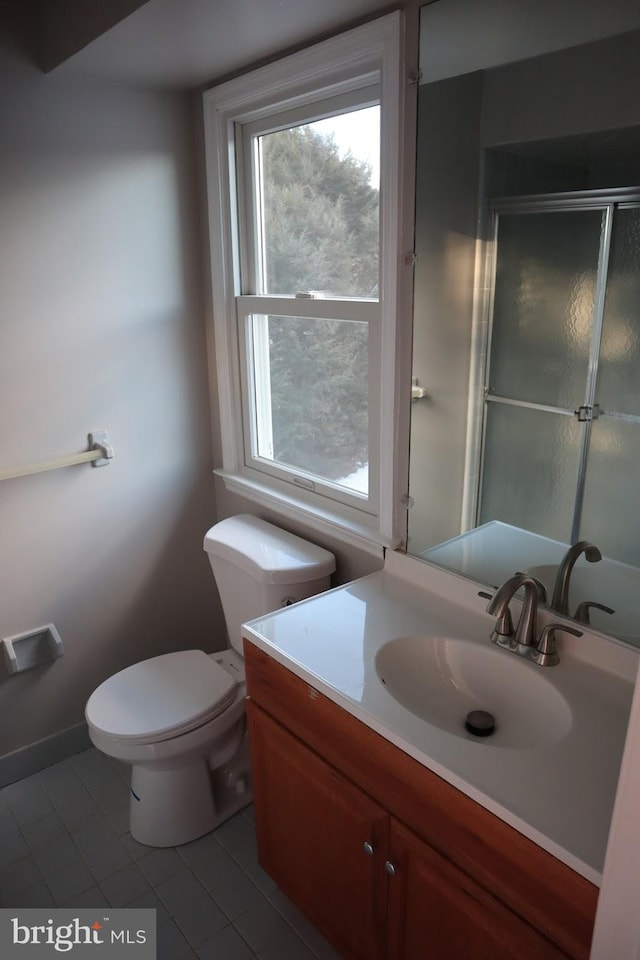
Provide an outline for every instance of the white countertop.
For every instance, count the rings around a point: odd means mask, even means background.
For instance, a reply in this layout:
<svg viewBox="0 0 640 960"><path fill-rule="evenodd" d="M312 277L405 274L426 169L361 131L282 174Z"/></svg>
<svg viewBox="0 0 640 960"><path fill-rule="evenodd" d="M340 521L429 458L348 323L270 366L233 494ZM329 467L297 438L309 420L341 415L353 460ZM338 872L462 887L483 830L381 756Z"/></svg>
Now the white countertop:
<svg viewBox="0 0 640 960"><path fill-rule="evenodd" d="M478 585L404 555L388 552L384 570L244 625L243 632L258 647L398 747L594 883L600 883L638 661L637 651L593 633L560 645L561 663L548 669L520 660L523 670L541 671L570 702L574 717L567 735L555 742L528 748L501 747L498 739L454 735L419 718L399 704L380 681L375 668L375 654L385 642L403 636L448 636L486 644L496 619L485 613L486 600L477 597ZM541 623L549 622L548 612L542 611ZM516 657L503 649L504 657Z"/></svg>

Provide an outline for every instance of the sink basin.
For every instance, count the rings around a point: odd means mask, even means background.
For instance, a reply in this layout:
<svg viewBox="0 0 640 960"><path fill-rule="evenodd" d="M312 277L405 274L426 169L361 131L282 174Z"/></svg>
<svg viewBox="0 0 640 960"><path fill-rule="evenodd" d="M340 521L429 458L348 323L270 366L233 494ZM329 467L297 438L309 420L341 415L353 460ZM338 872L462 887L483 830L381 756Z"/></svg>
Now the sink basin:
<svg viewBox="0 0 640 960"><path fill-rule="evenodd" d="M410 636L395 639L383 645L376 655L375 664L378 676L391 696L414 715L451 734L483 744L507 748L533 748L559 741L569 733L572 721L572 712L566 699L544 674L544 669L492 644L487 640L486 644L455 638L426 636ZM472 710L488 711L495 719L495 732L487 738L479 738L465 729L465 717Z"/></svg>

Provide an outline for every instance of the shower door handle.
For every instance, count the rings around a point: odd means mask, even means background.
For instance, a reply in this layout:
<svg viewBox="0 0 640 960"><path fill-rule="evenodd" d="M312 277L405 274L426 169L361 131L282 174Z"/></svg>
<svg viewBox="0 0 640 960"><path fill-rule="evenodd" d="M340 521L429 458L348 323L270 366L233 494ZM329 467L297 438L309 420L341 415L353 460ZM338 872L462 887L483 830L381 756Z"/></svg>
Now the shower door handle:
<svg viewBox="0 0 640 960"><path fill-rule="evenodd" d="M591 421L599 418L600 409L598 404L589 405L589 403L578 407L574 412L579 422L591 422Z"/></svg>

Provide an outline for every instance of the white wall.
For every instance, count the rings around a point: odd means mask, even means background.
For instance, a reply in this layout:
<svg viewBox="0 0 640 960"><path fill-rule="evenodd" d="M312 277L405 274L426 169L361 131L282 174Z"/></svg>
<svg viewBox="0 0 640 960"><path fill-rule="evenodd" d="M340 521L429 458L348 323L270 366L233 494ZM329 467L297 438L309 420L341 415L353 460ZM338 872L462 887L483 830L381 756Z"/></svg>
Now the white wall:
<svg viewBox="0 0 640 960"><path fill-rule="evenodd" d="M62 636L66 655L51 666L0 681L0 757L82 721L85 698L102 679L136 659L179 648L216 648L220 612L201 537L215 517L202 298L201 255L194 131L198 118L189 98L40 74L20 52L20 23L9 22L10 13L27 5L3 3L0 9L0 303L0 468L84 450L88 431L108 428L117 454L113 464L100 470L85 466L3 482L0 486L0 638L53 620Z"/></svg>

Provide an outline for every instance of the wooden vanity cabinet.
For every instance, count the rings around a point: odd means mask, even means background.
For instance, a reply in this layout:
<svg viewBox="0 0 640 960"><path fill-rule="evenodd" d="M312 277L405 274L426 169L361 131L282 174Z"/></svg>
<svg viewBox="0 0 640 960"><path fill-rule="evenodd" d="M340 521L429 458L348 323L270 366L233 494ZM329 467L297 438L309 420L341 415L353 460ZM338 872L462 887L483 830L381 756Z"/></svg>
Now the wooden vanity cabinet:
<svg viewBox="0 0 640 960"><path fill-rule="evenodd" d="M395 873L390 879L388 889L388 960L562 960L566 955L472 879L401 824L392 819L390 862L394 865Z"/></svg>
<svg viewBox="0 0 640 960"><path fill-rule="evenodd" d="M261 864L281 888L333 943L344 957L383 958L386 905L385 873L377 851L388 848L388 813L250 701L248 705L254 781L255 813ZM364 851L365 842L376 852L369 855Z"/></svg>
<svg viewBox="0 0 640 960"><path fill-rule="evenodd" d="M597 898L597 888L384 739L253 645L245 641L249 724L259 856L261 865L347 960L558 960L569 957L580 960L588 959Z"/></svg>

